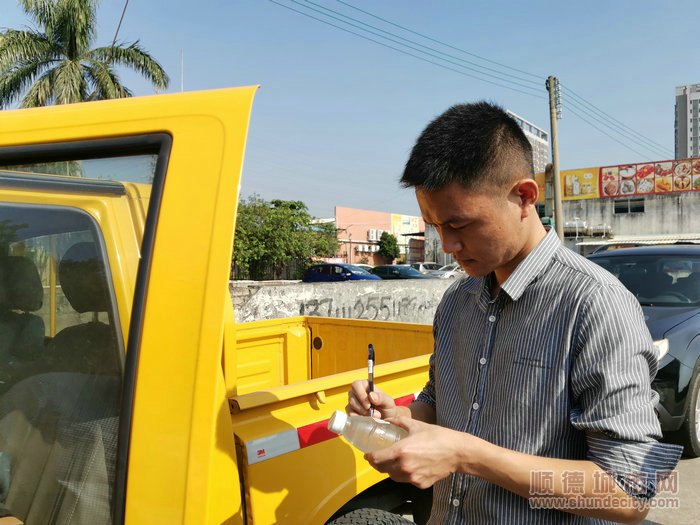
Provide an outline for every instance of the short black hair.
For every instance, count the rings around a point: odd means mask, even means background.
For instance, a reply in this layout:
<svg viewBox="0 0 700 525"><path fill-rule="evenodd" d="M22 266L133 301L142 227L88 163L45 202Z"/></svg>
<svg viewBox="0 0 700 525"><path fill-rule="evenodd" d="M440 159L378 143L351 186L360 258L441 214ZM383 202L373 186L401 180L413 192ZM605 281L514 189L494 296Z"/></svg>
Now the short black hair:
<svg viewBox="0 0 700 525"><path fill-rule="evenodd" d="M400 182L405 187L412 187L426 191L437 191L456 181L469 191L478 191L503 186L518 178L527 177L534 178L532 146L516 121L499 106L485 101L453 106L430 123L421 134L413 148Z"/></svg>

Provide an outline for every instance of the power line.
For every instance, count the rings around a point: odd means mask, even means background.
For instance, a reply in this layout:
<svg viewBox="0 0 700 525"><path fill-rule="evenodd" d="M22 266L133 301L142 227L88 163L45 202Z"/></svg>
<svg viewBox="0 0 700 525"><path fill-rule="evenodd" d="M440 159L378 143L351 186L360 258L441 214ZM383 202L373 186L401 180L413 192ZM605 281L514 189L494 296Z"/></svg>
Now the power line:
<svg viewBox="0 0 700 525"><path fill-rule="evenodd" d="M565 99L568 103L576 105L577 109L583 112L586 116L591 118L626 139L635 143L654 155L666 156L667 152L657 147L650 146L639 140L633 135L619 128L619 126L611 126L608 121L603 120L596 115L592 113L584 106L572 98L566 97Z"/></svg>
<svg viewBox="0 0 700 525"><path fill-rule="evenodd" d="M118 34L124 18L127 7L130 0L126 0L117 28L115 32L115 35L112 43L107 61L108 64L111 59L112 55L114 47L115 47Z"/></svg>
<svg viewBox="0 0 700 525"><path fill-rule="evenodd" d="M488 75L487 73L482 73L481 69L489 71L524 82L526 82L537 86L539 92L541 89L541 79L535 80L527 79L478 64L476 63L422 44L404 37L395 33L390 32L357 19L346 15L340 12L321 5L310 0L306 0L306 3L316 6L324 10L340 16L342 20L330 15L325 15L357 28L357 26L346 21L351 20L365 26L379 31L384 34L390 35L404 41L454 59L464 63L472 65L480 69L475 71ZM302 4L295 0L289 0L308 9L316 10ZM376 35L376 34L363 28L358 28L362 30ZM501 80L510 81L512 80L495 77ZM391 41L396 41L380 35L381 38L386 38ZM518 84L524 87L533 88L530 86L525 86ZM406 45L399 42L395 42L401 45ZM416 50L420 52L424 51ZM446 59L438 58L442 60Z"/></svg>
<svg viewBox="0 0 700 525"><path fill-rule="evenodd" d="M336 0L340 3L358 11L396 27L449 48L456 50L484 61L490 63L497 65L504 68L519 72L533 77L539 79L543 77L542 75L536 75L529 72L506 65L470 52L433 38L419 32L415 31L369 12L356 7L342 0Z"/></svg>
<svg viewBox="0 0 700 525"><path fill-rule="evenodd" d="M566 86L562 86L565 90L567 92L587 106L604 117L614 122L618 125L623 127L637 135L647 143L660 149L666 153L663 154L671 154L673 157L673 151L662 145L643 135L597 107L582 97Z"/></svg>
<svg viewBox="0 0 700 525"><path fill-rule="evenodd" d="M423 61L474 79L527 95L546 101L545 97L536 95L530 92L526 92L515 88L475 76L460 70L444 65L387 44L350 30L304 12L298 10L274 0L268 0L272 3L307 17L336 28L382 46Z"/></svg>
<svg viewBox="0 0 700 525"><path fill-rule="evenodd" d="M462 75L539 99L546 100L546 97L537 95L533 91L540 91L533 87L510 79L535 84L540 83L478 64L404 37L309 0L305 2L324 10L320 10L295 0L289 0L304 10L299 10L275 0L268 0L274 4L353 35L398 52ZM576 106L578 112L569 105L566 106L574 115L615 142L643 157L647 156L619 140L591 122L586 117L594 120L625 139L640 146L655 156L661 154L666 156L670 150L638 132L601 110L567 87L565 93L572 95L567 98L568 103ZM539 79L538 75L500 63L470 52L401 25L354 6L343 0L337 0L338 3L407 32L486 62ZM326 19L311 15L308 10L397 45L396 47L330 22ZM465 69L481 75L497 79L507 85L465 72ZM440 62L445 62L456 67L451 67ZM457 63L445 57L456 60L463 63ZM421 56L405 50L410 49ZM524 91L518 88L528 89L532 91ZM440 61L432 60L426 56Z"/></svg>
<svg viewBox="0 0 700 525"><path fill-rule="evenodd" d="M588 124L592 127L605 135L612 140L616 142L624 147L648 160L652 160L648 155L644 154L625 144L613 136L609 134L582 116L570 106L565 106L570 112Z"/></svg>
<svg viewBox="0 0 700 525"><path fill-rule="evenodd" d="M404 38L366 24L360 21L360 24L377 29L381 32L379 33L369 30L345 20L346 16L339 13L341 18L325 13L311 7L305 5L296 0L289 0L293 3L303 8L317 13L363 31L394 43L398 45L443 61L459 67L473 71L479 74L491 77L503 82L507 82L525 89L529 89L540 92L531 86L518 83L507 78L503 78L468 66L463 65L417 48L385 36L381 33L389 34L410 42L422 47L436 51L433 49L411 41ZM336 13L335 11L320 6L322 9ZM457 57L453 57L458 60L465 61ZM484 67L473 64L480 68ZM526 82L533 82L528 80ZM437 51L439 53L444 53Z"/></svg>

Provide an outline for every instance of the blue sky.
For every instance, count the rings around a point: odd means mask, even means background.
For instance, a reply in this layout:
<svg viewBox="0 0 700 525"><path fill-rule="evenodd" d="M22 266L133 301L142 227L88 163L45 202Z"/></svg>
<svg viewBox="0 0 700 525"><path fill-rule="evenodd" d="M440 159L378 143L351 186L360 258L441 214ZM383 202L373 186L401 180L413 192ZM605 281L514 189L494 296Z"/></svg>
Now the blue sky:
<svg viewBox="0 0 700 525"><path fill-rule="evenodd" d="M700 51L697 36L700 2L689 0L556 2L552 1L382 0L243 0L130 0L119 34L120 41L138 40L163 65L171 78L170 92L180 91L180 54L184 53L184 87L186 91L261 84L254 104L241 191L242 198L255 193L266 199L303 200L316 217L331 217L334 205L414 215L420 214L411 190L400 189L397 182L415 139L429 121L452 104L482 99L494 101L549 131L549 117L544 80L549 75L556 75L564 85L565 105L559 125L561 168L567 169L673 158L674 86L700 82ZM447 59L438 66L372 42L287 9L295 9L358 33L362 32L311 10L325 7L358 20L417 42L411 45ZM109 0L99 5L97 45L110 45L125 2ZM503 80L492 80L536 95L528 95L466 76L463 59L498 71ZM19 27L29 22L15 0L0 0L0 27ZM153 94L152 86L125 70L120 76L136 95ZM588 107L574 93L644 137L627 138L632 133ZM603 134L576 116L575 111L618 141ZM486 63L455 48L492 60ZM415 31L424 37L405 31L390 23ZM381 21L346 4L385 19Z"/></svg>

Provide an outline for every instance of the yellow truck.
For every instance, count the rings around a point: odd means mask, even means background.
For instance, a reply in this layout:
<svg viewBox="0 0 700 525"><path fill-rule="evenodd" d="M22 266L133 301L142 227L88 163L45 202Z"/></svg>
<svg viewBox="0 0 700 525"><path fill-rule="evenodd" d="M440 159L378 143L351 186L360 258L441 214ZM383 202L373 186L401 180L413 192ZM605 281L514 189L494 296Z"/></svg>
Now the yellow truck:
<svg viewBox="0 0 700 525"><path fill-rule="evenodd" d="M351 381L365 376L368 343L377 350L376 382L401 402L409 403L425 383L433 333L426 325L305 317L236 324L228 286L240 177L249 118L256 86L223 90L0 112L0 524L141 525L149 524L400 523L402 518L390 512L411 513L406 503L420 499L408 486L396 484L370 468L357 450L325 428L333 410L343 410Z"/></svg>

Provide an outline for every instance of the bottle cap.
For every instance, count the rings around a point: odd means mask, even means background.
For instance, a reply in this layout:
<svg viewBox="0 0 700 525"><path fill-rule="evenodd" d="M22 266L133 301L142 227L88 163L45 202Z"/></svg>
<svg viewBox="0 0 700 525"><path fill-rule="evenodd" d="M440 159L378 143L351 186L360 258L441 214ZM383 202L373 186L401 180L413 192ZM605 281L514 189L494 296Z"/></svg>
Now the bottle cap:
<svg viewBox="0 0 700 525"><path fill-rule="evenodd" d="M331 417L328 424L328 429L333 432L337 434L342 434L343 431L348 418L347 413L336 410Z"/></svg>

